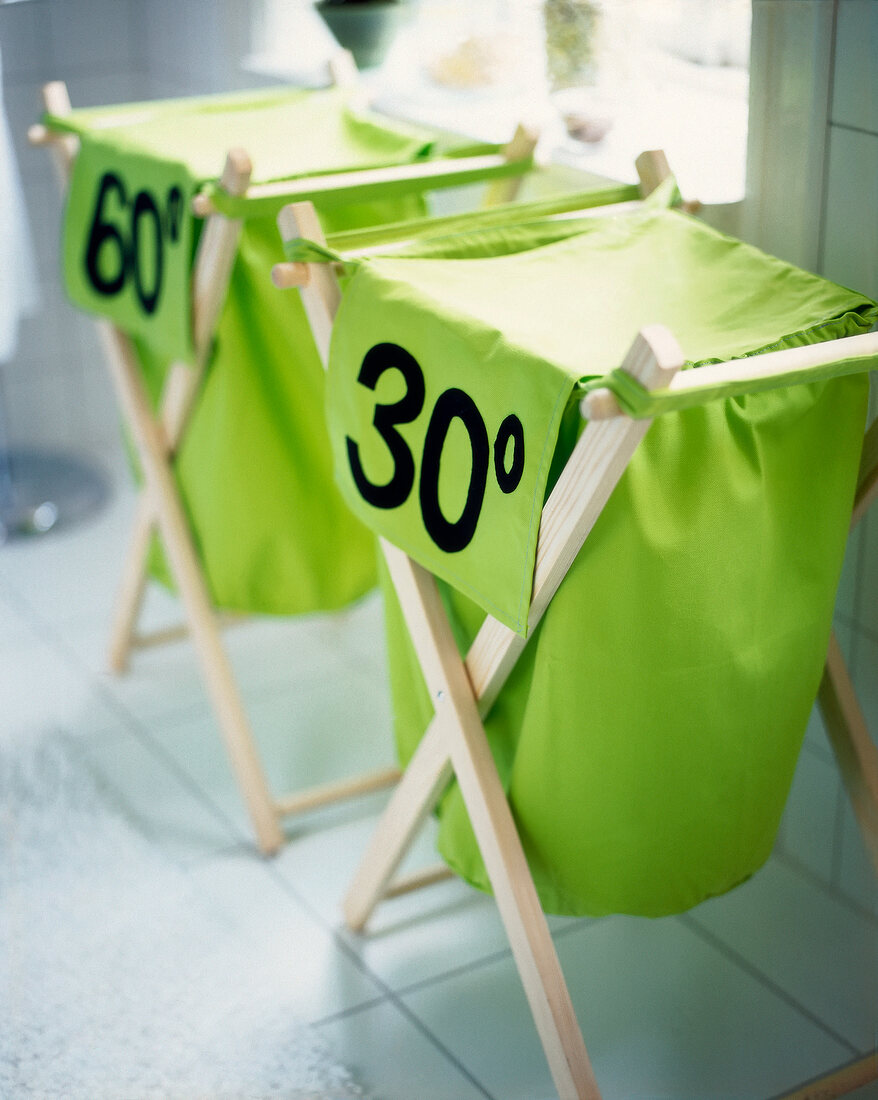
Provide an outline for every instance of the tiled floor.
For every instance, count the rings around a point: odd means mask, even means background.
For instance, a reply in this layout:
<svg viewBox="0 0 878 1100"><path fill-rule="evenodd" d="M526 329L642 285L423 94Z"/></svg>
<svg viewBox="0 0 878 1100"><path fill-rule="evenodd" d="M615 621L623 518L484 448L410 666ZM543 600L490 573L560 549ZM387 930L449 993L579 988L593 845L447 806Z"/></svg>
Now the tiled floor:
<svg viewBox="0 0 878 1100"><path fill-rule="evenodd" d="M218 917L291 1019L308 1024L369 1097L385 1100L538 1100L554 1092L494 905L456 881L384 905L366 937L351 935L342 927L338 903L384 801L379 794L292 824L289 844L270 862L257 856L187 642L140 652L126 678L114 679L104 668L105 632L134 499L123 471L116 472L112 503L90 523L0 548L0 751L12 760L53 729L69 735L145 844L183 874L191 897ZM748 884L681 917L651 921L623 917L550 923L605 1098L764 1098L780 1096L821 1073L854 1061L875 1048L878 1034L878 894L839 788L837 773L815 715L801 758L777 852ZM227 642L273 784L279 789L305 775L317 781L390 761L389 709L384 680L379 602L371 599L345 614L296 622L247 622L228 631ZM169 596L152 591L147 609L150 624L168 622L177 612ZM95 901L96 929L114 907L114 880ZM857 1092L862 1099L878 1097L878 1083ZM430 858L430 837L423 838L418 855ZM34 973L26 980L51 983L53 975ZM259 1096L255 1082L238 1095ZM115 1033L125 1042L124 1020Z"/></svg>

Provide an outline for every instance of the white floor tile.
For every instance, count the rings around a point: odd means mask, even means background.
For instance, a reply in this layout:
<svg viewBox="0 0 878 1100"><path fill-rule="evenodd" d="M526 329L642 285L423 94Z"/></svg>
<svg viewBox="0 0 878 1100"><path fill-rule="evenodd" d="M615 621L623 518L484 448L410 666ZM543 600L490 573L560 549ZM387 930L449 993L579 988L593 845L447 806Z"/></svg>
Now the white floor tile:
<svg viewBox="0 0 878 1100"><path fill-rule="evenodd" d="M298 1019L313 1021L322 1020L381 997L384 990L351 955L339 949L332 931L324 925L319 915L306 909L274 872L272 861L260 859L249 852L224 852L191 869L188 879L212 911L238 939L242 949L265 974L266 996L284 996Z"/></svg>
<svg viewBox="0 0 878 1100"><path fill-rule="evenodd" d="M869 1050L878 1031L878 922L859 914L777 860L772 860L746 884L724 896L707 902L692 911L689 919L698 927L705 928L766 975L768 979L862 1053Z"/></svg>
<svg viewBox="0 0 878 1100"><path fill-rule="evenodd" d="M277 796L395 764L383 685L360 674L332 675L326 663L307 685L298 680L289 687L272 692L244 693L247 714L263 768L271 791ZM247 817L223 750L216 720L207 706L195 717L163 725L155 731L158 738L202 791L223 808L240 830L250 830ZM288 829L292 836L300 826L292 820Z"/></svg>
<svg viewBox="0 0 878 1100"><path fill-rule="evenodd" d="M457 878L378 904L362 934L348 932L342 922L342 903L378 820L376 811L296 837L276 858L277 871L310 901L339 932L372 972L395 991L453 972L499 953L508 953L509 945L494 900ZM403 870L427 867L437 863L434 821L429 820L403 866ZM551 918L550 925L558 930L576 923L566 918Z"/></svg>
<svg viewBox="0 0 878 1100"><path fill-rule="evenodd" d="M187 864L242 842L242 838L216 807L202 797L189 781L175 767L137 739L129 729L118 727L84 746L94 770L118 793L129 819L162 850L180 864Z"/></svg>
<svg viewBox="0 0 878 1100"><path fill-rule="evenodd" d="M558 942L559 955L600 1086L608 1098L673 1097L677 1100L767 1097L849 1057L848 1051L675 920L650 921L615 917L564 935ZM550 1077L512 960L504 959L410 994L404 1001L493 1095L509 1100L534 1100L554 1095Z"/></svg>
<svg viewBox="0 0 878 1100"><path fill-rule="evenodd" d="M849 899L878 918L878 876L876 876L874 865L867 852L861 831L849 802L845 798L839 825L839 865L837 883L839 891Z"/></svg>
<svg viewBox="0 0 878 1100"><path fill-rule="evenodd" d="M75 668L48 643L23 634L19 638L11 637L0 644L0 744L9 747L43 735L47 730L60 729L90 737L96 732L111 727L115 721L114 715L91 682L77 674Z"/></svg>
<svg viewBox="0 0 878 1100"><path fill-rule="evenodd" d="M104 671L109 615L135 498L124 470L112 505L94 523L0 552L0 728L12 717L21 744L58 728L72 733L143 842L179 869L197 901L233 939L236 967L248 967L247 987L263 991L266 1011L282 1006L292 1019L312 1022L373 1100L544 1097L553 1091L494 902L456 880L380 905L363 937L343 930L340 904L388 796L379 793L287 822L288 845L268 863L256 854L251 831L189 641L138 651L127 676L117 679ZM815 712L811 721L782 826L781 860L741 889L696 911L700 934L680 921L550 921L598 1075L608 1097L767 1098L852 1059L850 1045L869 1040L867 973L850 972L876 899L864 854L842 795L838 773ZM294 621L254 619L224 632L227 647L272 787L276 792L394 762L379 601L374 596L346 613ZM176 599L151 585L143 621L148 628L179 622ZM874 655L844 622L859 678L866 678ZM430 820L411 857L415 866L434 862L434 823ZM860 688L866 709L878 709L873 688L864 679ZM712 936L745 959L741 966L704 938ZM751 968L764 969L785 995L754 979ZM818 875L832 895L814 885L808 874Z"/></svg>
<svg viewBox="0 0 878 1100"><path fill-rule="evenodd" d="M836 765L822 754L817 755L807 744L801 752L781 823L779 838L780 849L794 857L827 883L832 883L834 871L834 840L840 800L842 796L841 783Z"/></svg>
<svg viewBox="0 0 878 1100"><path fill-rule="evenodd" d="M318 1033L327 1040L334 1055L345 1064L370 1093L381 1100L467 1100L484 1099L487 1094L433 1043L393 1004L385 1002L375 1007L319 1026Z"/></svg>
<svg viewBox="0 0 878 1100"><path fill-rule="evenodd" d="M857 635L854 659L850 671L861 709L874 742L878 745L878 640L859 631Z"/></svg>
<svg viewBox="0 0 878 1100"><path fill-rule="evenodd" d="M809 719L805 735L804 743L813 754L821 758L830 764L834 762L833 750L829 741L819 706L815 704Z"/></svg>

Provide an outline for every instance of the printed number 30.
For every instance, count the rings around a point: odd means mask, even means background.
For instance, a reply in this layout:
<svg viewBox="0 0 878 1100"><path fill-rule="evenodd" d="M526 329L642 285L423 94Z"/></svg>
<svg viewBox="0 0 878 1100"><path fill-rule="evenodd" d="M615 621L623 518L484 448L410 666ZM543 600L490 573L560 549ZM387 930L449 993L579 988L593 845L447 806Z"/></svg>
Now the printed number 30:
<svg viewBox="0 0 878 1100"><path fill-rule="evenodd" d="M471 397L461 389L449 388L440 395L432 411L425 435L419 482L419 501L425 529L439 548L450 553L464 549L474 537L484 500L490 457L488 433L483 418ZM425 397L424 375L419 365L409 352L393 343L382 343L371 348L364 358L357 381L373 392L382 374L391 369L399 371L406 382L406 391L398 401L386 404L376 403L372 423L386 444L394 463L393 474L387 483L377 484L370 480L363 468L357 443L346 436L347 454L352 475L359 493L368 504L381 509L394 509L408 500L415 481L415 462L408 446L396 426L412 422L422 413ZM442 513L438 488L441 456L449 430L454 419L460 420L469 438L472 462L465 504L459 519L451 521ZM512 413L501 424L493 448L495 476L503 493L511 493L520 482L524 466L524 440L522 422ZM506 454L510 441L512 445L511 466L506 469Z"/></svg>

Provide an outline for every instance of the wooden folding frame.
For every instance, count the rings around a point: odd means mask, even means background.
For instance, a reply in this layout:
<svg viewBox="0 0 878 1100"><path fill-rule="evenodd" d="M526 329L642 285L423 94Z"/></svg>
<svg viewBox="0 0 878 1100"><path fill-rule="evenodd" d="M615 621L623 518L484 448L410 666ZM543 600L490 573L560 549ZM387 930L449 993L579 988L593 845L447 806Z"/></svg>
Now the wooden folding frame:
<svg viewBox="0 0 878 1100"><path fill-rule="evenodd" d="M133 648L190 634L233 770L262 852L270 855L285 841L281 823L286 817L390 785L400 777L395 766L275 798L270 789L220 633L224 617L212 605L202 567L173 474L173 466L208 367L215 331L227 294L242 224L216 210L207 195L197 194L192 204L196 215L205 218L191 278L191 307L194 353L193 362L174 362L168 373L156 416L147 395L131 337L106 320L97 322L119 406L136 449L144 480L137 507L111 631L109 659L113 671L124 672ZM243 149L229 151L219 185L229 196L263 199L319 193L376 184L392 189L424 190L473 182L495 175L485 202L511 200L536 145L536 135L520 126L508 146L496 153L309 178L303 181L251 185L251 162ZM142 635L135 630L145 592L149 546L155 532L161 541L183 607L183 628ZM77 138L37 125L31 128L30 141L52 147L62 188L66 188L78 148ZM71 112L70 98L63 82L52 82L43 88L44 106L50 114L61 117ZM343 55L329 67L336 84L350 84L356 74ZM509 167L520 164L522 171L509 175Z"/></svg>
<svg viewBox="0 0 878 1100"><path fill-rule="evenodd" d="M362 930L379 901L441 877L435 870L394 881L394 877L417 832L433 810L452 777L457 779L559 1097L598 1100L600 1093L547 924L482 724L527 642L489 615L464 659L460 655L433 575L395 546L382 539L382 552L436 713L388 803L343 903L345 922L354 931ZM582 403L587 424L542 511L528 623L535 629L652 421L627 417L608 390L595 390ZM699 389L733 379L753 382L806 367L859 355L878 355L878 333L678 373L684 359L674 336L657 325L640 331L622 366L647 389ZM869 737L838 647L833 638L820 691L821 708L867 843L878 868L878 750ZM340 292L331 264L280 264L272 276L277 286L300 286L303 303L325 363ZM840 1095L878 1076L878 1061L873 1054L795 1093L797 1100ZM325 242L313 207L305 202L285 207L278 220L282 238ZM878 429L873 424L864 448L855 515L858 519L878 490ZM663 159L652 156L640 162L641 179L656 183L664 171Z"/></svg>

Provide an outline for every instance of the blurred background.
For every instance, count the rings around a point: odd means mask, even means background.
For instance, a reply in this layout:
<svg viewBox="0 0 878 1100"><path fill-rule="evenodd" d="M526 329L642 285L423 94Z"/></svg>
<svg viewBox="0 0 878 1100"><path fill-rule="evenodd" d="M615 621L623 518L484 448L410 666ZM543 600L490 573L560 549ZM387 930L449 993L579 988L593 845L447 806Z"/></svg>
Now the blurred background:
<svg viewBox="0 0 878 1100"><path fill-rule="evenodd" d="M715 208L714 221L775 253L871 294L878 294L878 224L873 214L878 172L878 78L875 65L876 5L870 0L756 0L701 0L500 0L402 0L377 6L391 11L385 40L366 54L365 80L379 109L502 139L522 116L541 123L547 157L618 177L631 176L632 155L646 147L664 147L686 195ZM19 0L0 4L3 99L15 165L4 156L4 189L12 194L14 168L20 173L27 224L1 222L4 278L14 273L20 308L35 304L27 267L36 270L40 308L25 315L15 350L7 338L0 373L8 444L49 445L102 454L118 446L115 417L88 319L65 304L57 275L61 199L44 150L28 148L26 133L41 111L40 85L51 78L66 80L74 106L210 92L282 82L319 83L326 77L323 60L333 45L327 26L304 0ZM371 4L340 4L347 15L362 16Z"/></svg>

